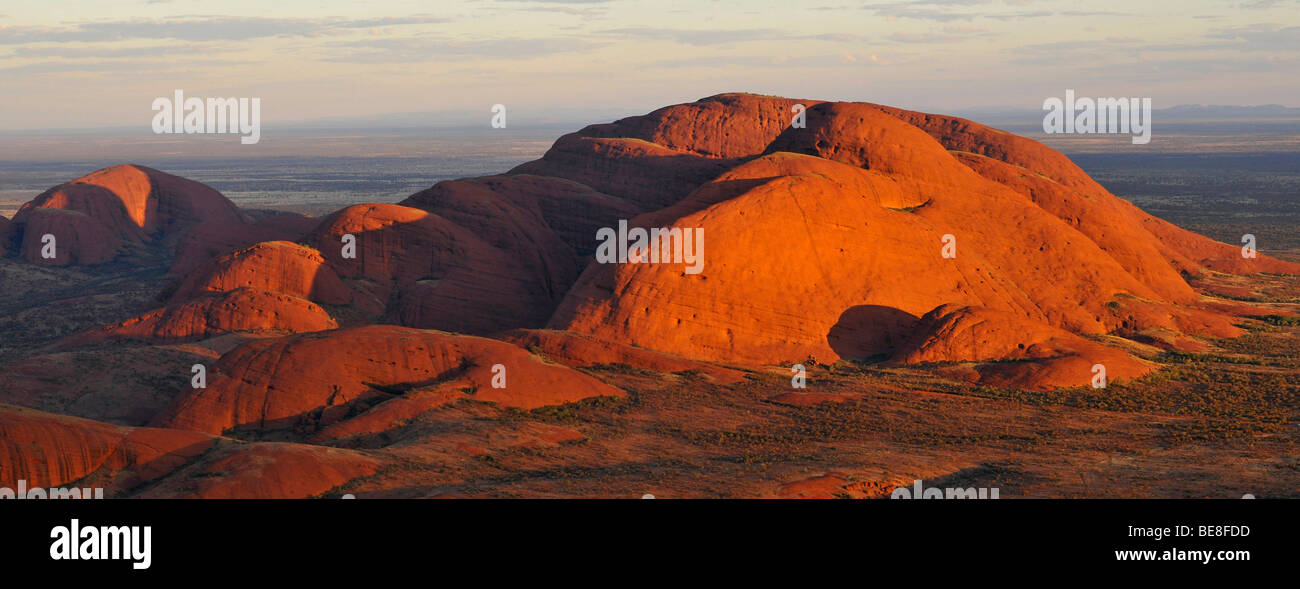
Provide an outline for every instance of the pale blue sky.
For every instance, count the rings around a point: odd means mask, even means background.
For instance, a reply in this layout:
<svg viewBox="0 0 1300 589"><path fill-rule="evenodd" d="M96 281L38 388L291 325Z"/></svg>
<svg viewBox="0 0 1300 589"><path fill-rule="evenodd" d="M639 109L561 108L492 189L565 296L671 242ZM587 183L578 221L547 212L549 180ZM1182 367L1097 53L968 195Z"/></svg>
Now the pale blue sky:
<svg viewBox="0 0 1300 589"><path fill-rule="evenodd" d="M422 111L479 111L501 102L516 112L579 110L640 112L725 91L746 91L819 99L863 100L938 112L978 106L1034 107L1072 87L1081 95L1151 97L1157 108L1187 103L1300 105L1300 4L1293 0L1159 0L1145 1L933 0L929 2L753 1L524 0L339 2L311 1L51 0L0 5L0 129L147 125L151 101L180 87L190 96L261 97L264 123Z"/></svg>

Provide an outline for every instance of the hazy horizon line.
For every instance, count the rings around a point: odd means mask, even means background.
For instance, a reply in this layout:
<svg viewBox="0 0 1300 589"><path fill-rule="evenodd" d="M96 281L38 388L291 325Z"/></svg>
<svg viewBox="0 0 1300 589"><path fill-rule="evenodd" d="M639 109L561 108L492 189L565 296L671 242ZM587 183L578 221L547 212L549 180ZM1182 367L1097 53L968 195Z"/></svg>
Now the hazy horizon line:
<svg viewBox="0 0 1300 589"><path fill-rule="evenodd" d="M421 128L453 130L476 130L488 127L491 111L485 107L481 112L464 110L399 111L374 115L321 117L264 122L262 126L269 130L284 132L334 131L386 131ZM570 129L575 131L586 125L608 123L624 118L649 114L653 109L627 114L625 109L546 109L547 117L527 118L538 111L521 108L512 112L509 128L528 129ZM144 116L141 123L94 126L0 128L0 135L28 136L94 134L125 132L130 136L154 135L148 124L151 117ZM1254 109L1280 109L1286 111L1285 116L1263 116L1253 120L1300 120L1300 107L1274 103L1256 104L1216 104L1184 103L1152 109L1156 113L1196 109L1242 111ZM921 112L970 118L977 117L1025 116L1044 112L1029 107L1009 105L993 105L942 110L906 107L894 104L876 103ZM1214 121L1213 117L1198 119L1196 115L1179 115L1180 122L1199 120ZM1251 120L1247 116L1235 116L1235 120ZM429 118L423 122L413 119ZM1006 118L997 118L1001 122L1006 122ZM477 118L481 123L470 123ZM847 102L872 102L864 100Z"/></svg>

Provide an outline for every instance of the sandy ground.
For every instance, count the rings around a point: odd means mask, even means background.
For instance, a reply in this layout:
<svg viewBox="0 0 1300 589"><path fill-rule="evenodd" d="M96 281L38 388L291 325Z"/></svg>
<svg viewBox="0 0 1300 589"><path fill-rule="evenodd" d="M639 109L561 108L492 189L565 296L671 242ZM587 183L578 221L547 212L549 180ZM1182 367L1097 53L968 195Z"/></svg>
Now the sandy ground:
<svg viewBox="0 0 1300 589"><path fill-rule="evenodd" d="M979 388L941 376L942 371L843 362L811 369L807 389L795 391L782 369L750 371L742 383L722 386L697 373L661 374L618 364L582 369L629 392L625 400L602 399L525 412L464 400L426 413L379 434L334 443L379 458L386 466L376 474L330 490L377 497L489 496L496 497L769 497L878 497L920 478L926 486L997 488L1002 498L1045 497L1300 497L1300 326L1243 319L1251 333L1204 353L1160 358L1169 368L1141 380L1098 390L1025 391ZM166 282L162 267L98 272L36 268L9 258L0 261L0 402L129 425L143 424L186 385L191 363L211 359L244 339L236 335L193 344L166 346L130 343L66 349L57 344L63 336L123 318L156 304L151 298ZM1261 301L1261 314L1296 311L1300 277L1211 278ZM302 441L288 431L245 438Z"/></svg>

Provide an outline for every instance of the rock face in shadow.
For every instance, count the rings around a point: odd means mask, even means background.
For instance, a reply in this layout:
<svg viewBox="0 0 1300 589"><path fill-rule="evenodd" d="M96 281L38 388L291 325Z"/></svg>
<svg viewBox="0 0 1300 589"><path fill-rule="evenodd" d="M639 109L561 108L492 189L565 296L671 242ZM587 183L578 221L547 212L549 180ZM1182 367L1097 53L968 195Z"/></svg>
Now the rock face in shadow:
<svg viewBox="0 0 1300 589"><path fill-rule="evenodd" d="M546 244L551 251L557 250L545 232L550 232L578 255L590 255L596 248L596 231L608 224L610 219L630 218L639 212L636 206L622 199L599 192L585 185L562 178L515 174L445 181L409 197L400 204L425 210L442 216L468 228L487 230L478 232L497 236L501 239L523 237ZM513 222L513 226L496 227L484 226L485 222L493 217Z"/></svg>
<svg viewBox="0 0 1300 589"><path fill-rule="evenodd" d="M50 208L27 211L21 224L15 223L16 230L21 236L19 251L24 260L36 264L55 266L80 265L94 265L108 262L117 256L123 243L106 226L90 216L77 211Z"/></svg>
<svg viewBox="0 0 1300 589"><path fill-rule="evenodd" d="M218 221L205 221L186 231L177 244L170 272L173 276L183 277L214 258L266 241L298 241L317 225L320 219L294 214L280 214L263 218L251 223L241 223Z"/></svg>
<svg viewBox="0 0 1300 589"><path fill-rule="evenodd" d="M486 216L473 231L445 217L420 209L398 205L369 204L351 206L325 218L308 240L323 255L335 272L363 295L384 303L387 320L404 325L483 335L505 329L542 326L578 271L571 252L557 237L526 224L510 210L503 216ZM345 235L355 239L355 258L344 257Z"/></svg>
<svg viewBox="0 0 1300 589"><path fill-rule="evenodd" d="M841 357L858 358L870 358L894 353L918 328L919 318L909 313L891 307L875 305L858 305L845 310L827 333L827 342L835 353Z"/></svg>
<svg viewBox="0 0 1300 589"><path fill-rule="evenodd" d="M6 217L0 215L0 256L4 255L4 252L11 247L10 242L10 237L12 225L11 221Z"/></svg>
<svg viewBox="0 0 1300 589"><path fill-rule="evenodd" d="M373 407L383 412L385 404L429 397L427 409L461 397L526 409L571 402L595 396L622 396L624 392L566 367L548 363L511 344L490 339L391 326L369 326L246 343L221 357L209 375L207 388L186 392L156 420L160 426L218 434L236 428L267 429L292 429L309 434L334 423L365 415Z"/></svg>

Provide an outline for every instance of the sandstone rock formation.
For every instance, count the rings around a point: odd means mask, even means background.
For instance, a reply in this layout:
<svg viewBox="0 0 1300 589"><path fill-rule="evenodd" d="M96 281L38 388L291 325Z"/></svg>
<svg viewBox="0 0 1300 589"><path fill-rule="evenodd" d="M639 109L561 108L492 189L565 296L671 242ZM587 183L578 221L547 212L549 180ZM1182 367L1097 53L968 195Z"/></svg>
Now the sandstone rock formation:
<svg viewBox="0 0 1300 589"><path fill-rule="evenodd" d="M17 231L23 235L21 253L29 260L39 260L39 250L34 250L43 234L50 233L64 241L68 259L59 263L95 264L110 259L116 251L116 242L172 245L190 228L202 222L243 223L245 219L235 206L219 193L203 184L140 166L120 165L100 170L49 190L22 206L13 219ZM53 218L36 211L57 210L82 215L74 221L55 222Z"/></svg>
<svg viewBox="0 0 1300 589"><path fill-rule="evenodd" d="M260 334L278 334L312 332L337 328L338 324L327 311L311 301L284 293L245 287L200 296L140 315L120 323L83 333L68 339L68 345L80 345L116 339L136 339L165 343L199 340L226 333L245 332Z"/></svg>
<svg viewBox="0 0 1300 589"><path fill-rule="evenodd" d="M383 466L381 461L355 451L298 444L264 442L244 445L223 445L202 467L170 477L140 495L144 498L212 499L251 498L282 498L289 499L314 497L352 480L374 474Z"/></svg>
<svg viewBox="0 0 1300 589"><path fill-rule="evenodd" d="M356 478L372 475L383 465L380 460L349 450L284 443L237 443L197 432L143 427L133 428L0 405L0 486L16 490L21 479L27 489L42 488L47 495L51 487L76 488L78 493L93 488L103 488L105 498L127 493L146 498L304 498L316 496Z"/></svg>
<svg viewBox="0 0 1300 589"><path fill-rule="evenodd" d="M297 241L316 226L320 219L298 215L287 214L265 217L250 224L219 221L205 221L186 231L177 244L170 273L174 276L186 276L196 268L216 257L265 241Z"/></svg>
<svg viewBox="0 0 1300 589"><path fill-rule="evenodd" d="M1109 383L1152 374L1163 350L1222 352L1244 316L1285 310L1205 296L1211 289L1241 298L1253 293L1225 273L1297 273L1300 266L1211 241L1162 221L1106 191L1064 156L1036 142L961 119L874 105L725 94L566 134L540 159L499 175L440 182L396 204L358 204L320 218L238 210L211 188L147 168L120 165L53 188L0 224L0 245L21 255L0 272L52 287L51 311L5 301L19 321L87 306L37 352L6 347L0 394L4 401L113 423L0 405L0 486L104 485L114 494L149 497L314 497L372 484L395 496L442 496L570 490L599 494L619 485L647 486L633 477L737 475L761 458L763 483L777 497L879 496L916 473L959 473L973 464L936 452L905 468L908 476L867 472L883 461L882 447L990 440L965 451L1004 455L1022 439L1051 444L1041 424L1071 422L1057 431L1080 432L1077 415L1051 407L1013 407L1012 401L928 392L962 383L1039 390L1091 386L1101 366ZM684 262L606 264L596 258L598 232L623 220L638 228L700 229L704 236L702 273L691 273ZM1150 415L1126 414L1118 431L1161 437L1200 417L1161 414L1177 427L1142 429ZM57 283L69 275L134 288L87 294ZM809 388L792 390L784 382L792 363L806 364ZM823 460L859 459L863 472L827 471ZM208 366L206 389L184 384L194 363ZM1250 376L1273 387L1277 357ZM940 422L969 419L971 428L941 432ZM795 105L804 105L807 127L790 126ZM816 458L797 464L770 459L791 452ZM152 265L113 277L138 256ZM56 256L44 258L45 234L57 238ZM600 483L562 487L571 473ZM715 483L694 481L696 492L718 493ZM28 264L93 266L102 268L30 268Z"/></svg>
<svg viewBox="0 0 1300 589"><path fill-rule="evenodd" d="M716 177L749 156L760 152L790 124L792 106L798 102L810 107L817 102L743 94L723 94L691 104L665 107L643 116L630 117L608 124L593 125L560 138L542 159L517 166L510 174L524 173L564 178L587 185L598 191L633 202L645 212L672 205L697 186Z"/></svg>
<svg viewBox="0 0 1300 589"><path fill-rule="evenodd" d="M1081 336L1159 328L1206 336L1237 335L1232 319L1204 307L1179 272L1200 271L1233 248L1151 220L1130 204L1109 194L1064 157L1040 144L963 120L860 103L824 103L744 95L723 95L588 129L562 139L544 158L514 171L562 176L638 204L649 213L632 221L635 226L703 228L706 239L704 272L688 275L681 264L589 264L547 326L704 360L761 364L892 356L912 333L920 317L943 304L984 308ZM671 181L644 182L658 164L687 161ZM806 129L787 125L792 102L808 106ZM1298 272L1300 267L1261 256L1255 270ZM638 189L595 177L607 169L655 189ZM690 172L708 165L726 169L710 180ZM956 257L941 256L947 239L955 239ZM601 147L618 143L629 147L612 156ZM1189 245L1182 255L1168 246L1171 239ZM1088 372L1059 382L1086 382Z"/></svg>
<svg viewBox="0 0 1300 589"><path fill-rule="evenodd" d="M1092 385L1093 367L1101 364L1106 383L1137 378L1152 371L1154 366L1132 357L1122 351L1081 337L1067 331L1023 318L1011 313L980 307L942 305L921 317L912 336L900 346L894 361L904 364L947 362L997 362L977 367L978 380L983 384L1040 389Z"/></svg>
<svg viewBox="0 0 1300 589"><path fill-rule="evenodd" d="M304 245L282 241L266 241L220 256L193 270L174 292L169 300L184 301L200 296L242 288L252 288L278 292L327 304L348 304L352 299L353 293L327 264L318 251Z"/></svg>
<svg viewBox="0 0 1300 589"><path fill-rule="evenodd" d="M163 475L211 447L214 438L196 432L124 427L83 419L0 405L0 487L15 488L17 480L26 480L28 488L69 485L99 471L131 471L134 482L150 480Z"/></svg>
<svg viewBox="0 0 1300 589"><path fill-rule="evenodd" d="M162 426L217 434L236 428L273 429L294 428L307 434L375 408L381 410L392 400L408 400L431 394L426 410L450 400L442 393L526 409L565 403L596 396L623 396L622 391L564 367L547 363L512 344L483 338L389 326L371 326L249 342L222 356L209 373L207 388L186 392L155 421ZM499 364L504 370L504 388L493 387ZM451 392L444 386L454 382Z"/></svg>
<svg viewBox="0 0 1300 589"><path fill-rule="evenodd" d="M578 272L572 253L556 236L531 225L539 219L515 217L517 211L508 209L502 215L481 211L482 219L473 231L443 216L420 209L398 205L370 204L351 206L325 218L308 239L343 279L365 296L385 303L388 320L408 326L480 334L521 327L541 327ZM344 239L349 234L355 239L355 258L343 258ZM469 224L469 214L458 217Z"/></svg>
<svg viewBox="0 0 1300 589"><path fill-rule="evenodd" d="M546 177L527 174L513 174L441 182L402 201L403 205L423 209L472 228L474 223L481 223L479 212L492 216L510 215L523 231L547 229L579 255L590 255L596 247L595 231L608 224L611 219L630 218L639 212L638 208L628 201L599 192L583 184L555 177ZM527 235L537 235L531 231Z"/></svg>
<svg viewBox="0 0 1300 589"><path fill-rule="evenodd" d="M50 208L28 211L22 215L22 223L14 223L16 232L21 234L20 251L22 257L32 263L55 266L100 264L112 260L121 248L121 242L106 226L90 216L77 211Z"/></svg>
<svg viewBox="0 0 1300 589"><path fill-rule="evenodd" d="M981 174L1028 195L1040 206L1066 220L1093 239L1132 273L1154 288L1172 288L1171 295L1187 296L1187 292L1170 277L1167 270L1151 260L1149 254L1152 241L1137 230L1141 228L1155 237L1155 247L1174 269L1191 272L1209 269L1238 273L1263 272L1295 274L1300 271L1300 265L1264 256L1248 260L1242 257L1240 246L1216 242L1145 213L1131 203L1113 196L1065 156L1035 141L955 117L920 113L887 107L879 107L926 131L966 164ZM1118 238L1117 234L1138 235L1143 238L1133 244ZM1002 162L1006 167L995 165L992 161Z"/></svg>
<svg viewBox="0 0 1300 589"><path fill-rule="evenodd" d="M354 204L322 219L275 215L252 222L212 189L146 168L118 165L51 190L24 207L14 222L25 258L39 262L39 233L67 234L52 264L99 264L137 243L178 243L168 306L79 337L88 341L127 337L180 342L233 332L296 333L375 323L503 337L575 367L622 363L662 371L701 370L724 382L737 382L739 373L710 363L754 366L853 359L892 360L906 365L964 362L982 363L980 381L1038 388L1086 383L1092 364L1108 362L1113 379L1138 377L1151 367L1104 343L1109 335L1176 349L1200 349L1195 337L1232 337L1241 334L1231 309L1204 299L1184 277L1212 272L1300 272L1300 266L1263 256L1244 260L1238 248L1183 231L1112 195L1062 155L1036 142L964 120L865 103L824 102L742 94L724 94L581 130L560 138L544 157L501 175L441 182L396 204ZM705 237L703 273L688 273L683 262L606 264L593 259L597 231L627 219L632 227L700 229ZM207 431L283 419L330 405L313 396L267 418L234 406L216 409L232 415L201 426ZM446 382L385 409L459 398L459 388ZM806 127L789 124L796 104L805 107ZM1011 344L1027 348L971 354L971 344L990 349ZM243 357L232 352L222 363L233 373ZM966 341L973 324L986 331L977 342ZM286 339L295 349L314 339Z"/></svg>

